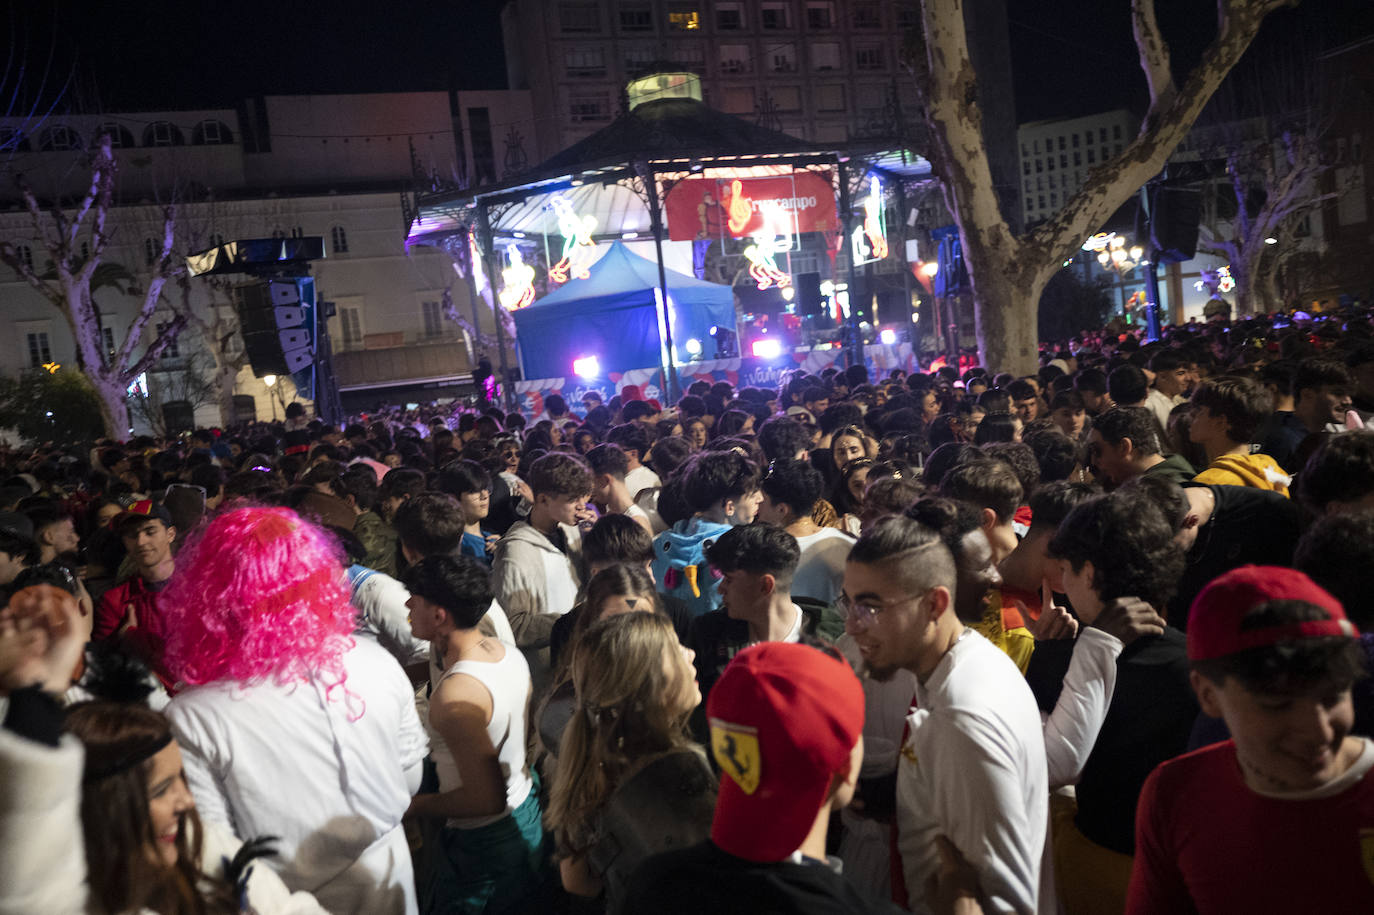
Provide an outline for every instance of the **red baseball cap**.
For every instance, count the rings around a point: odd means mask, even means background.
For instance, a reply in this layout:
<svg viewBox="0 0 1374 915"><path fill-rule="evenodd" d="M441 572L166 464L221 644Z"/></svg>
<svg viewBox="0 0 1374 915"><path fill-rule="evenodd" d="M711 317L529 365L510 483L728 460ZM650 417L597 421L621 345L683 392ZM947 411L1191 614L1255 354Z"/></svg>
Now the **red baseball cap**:
<svg viewBox="0 0 1374 915"><path fill-rule="evenodd" d="M121 531L126 524L135 521L145 521L150 519L161 520L166 527L173 527L173 519L169 510L160 503L146 499L133 502L111 521L108 526L110 530Z"/></svg>
<svg viewBox="0 0 1374 915"><path fill-rule="evenodd" d="M711 752L723 771L710 838L719 848L738 858L758 862L781 862L798 849L813 825L835 775L847 773L852 751L863 731L865 704L861 684L847 663L811 646L767 641L744 649L733 659L710 692L707 707L711 736Z"/></svg>
<svg viewBox="0 0 1374 915"><path fill-rule="evenodd" d="M1187 652L1190 661L1205 661L1260 647L1297 639L1334 636L1357 637L1359 633L1347 618L1341 603L1302 572L1285 567L1247 565L1223 574L1205 586L1192 603L1188 617ZM1298 600L1319 606L1327 612L1329 619L1245 629L1241 621L1257 605L1274 600Z"/></svg>

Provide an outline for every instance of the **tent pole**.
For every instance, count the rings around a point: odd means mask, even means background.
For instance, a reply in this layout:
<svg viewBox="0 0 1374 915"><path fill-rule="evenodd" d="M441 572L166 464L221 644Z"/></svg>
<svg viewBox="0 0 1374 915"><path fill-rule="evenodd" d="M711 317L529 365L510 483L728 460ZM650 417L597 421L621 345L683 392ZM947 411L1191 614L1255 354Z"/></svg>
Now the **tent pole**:
<svg viewBox="0 0 1374 915"><path fill-rule="evenodd" d="M848 300L849 305L844 327L844 343L848 366L863 365L863 350L858 318L858 287L851 238L853 223L853 210L849 182L850 178L846 158L839 158L838 166L840 220L842 228L842 244L846 249Z"/></svg>
<svg viewBox="0 0 1374 915"><path fill-rule="evenodd" d="M491 296L491 302L498 349L503 408L510 413L513 409L514 400L507 359L504 326L500 312L500 304L497 284L500 273L495 251L488 210L484 202L479 201L476 207L478 223L478 239L485 265Z"/></svg>
<svg viewBox="0 0 1374 915"><path fill-rule="evenodd" d="M666 272L663 255L663 223L655 172L644 162L637 168L644 183L648 200L651 225L655 246L659 279L660 307L667 361L663 364L666 401L665 406L676 403L680 398L675 362Z"/></svg>

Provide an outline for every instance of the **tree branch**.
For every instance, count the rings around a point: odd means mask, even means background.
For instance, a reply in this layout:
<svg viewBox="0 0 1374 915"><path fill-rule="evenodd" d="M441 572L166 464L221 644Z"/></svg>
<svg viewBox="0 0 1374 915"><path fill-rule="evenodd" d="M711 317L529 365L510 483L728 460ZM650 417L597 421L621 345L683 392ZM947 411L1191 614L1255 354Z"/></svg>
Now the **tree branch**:
<svg viewBox="0 0 1374 915"><path fill-rule="evenodd" d="M113 365L114 370L131 379L140 372L124 370L141 338L147 324L159 305L166 282L181 272L172 265L171 253L173 249L176 211L175 206L169 205L164 210L163 237L161 252L144 294L144 298ZM175 320L158 337L150 347L150 352L162 342L163 348L172 341L186 322L183 315L177 315L182 319L179 323ZM177 329L164 344L163 339L174 325Z"/></svg>
<svg viewBox="0 0 1374 915"><path fill-rule="evenodd" d="M1152 108L1170 104L1176 91L1171 71L1171 54L1157 23L1154 0L1132 0L1131 8L1133 32L1141 66L1146 78Z"/></svg>
<svg viewBox="0 0 1374 915"><path fill-rule="evenodd" d="M11 268L22 279L47 299L52 304L61 310L63 298L59 290L55 289L48 283L44 281L20 258L17 246L8 240L0 242L0 262Z"/></svg>
<svg viewBox="0 0 1374 915"><path fill-rule="evenodd" d="M140 359L129 369L120 373L121 382L127 384L151 368L165 351L176 339L188 322L187 314L176 312L171 320L162 330Z"/></svg>
<svg viewBox="0 0 1374 915"><path fill-rule="evenodd" d="M93 152L91 183L86 194L78 206L70 225L67 235L68 244L73 250L82 225L100 193L102 183L101 179L107 161L113 167L113 156L110 136L108 132L103 132L99 138L99 144Z"/></svg>

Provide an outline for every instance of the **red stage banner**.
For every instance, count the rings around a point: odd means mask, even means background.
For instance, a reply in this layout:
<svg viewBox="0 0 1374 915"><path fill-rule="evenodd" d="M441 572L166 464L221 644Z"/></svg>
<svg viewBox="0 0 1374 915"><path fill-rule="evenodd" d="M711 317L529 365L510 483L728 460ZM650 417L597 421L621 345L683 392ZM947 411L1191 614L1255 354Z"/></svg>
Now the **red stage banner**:
<svg viewBox="0 0 1374 915"><path fill-rule="evenodd" d="M764 225L768 216L785 217L786 228L772 234L839 231L831 172L800 171L788 176L729 178L694 177L681 180L666 194L665 205L670 241L719 239L726 236L740 238L771 230Z"/></svg>

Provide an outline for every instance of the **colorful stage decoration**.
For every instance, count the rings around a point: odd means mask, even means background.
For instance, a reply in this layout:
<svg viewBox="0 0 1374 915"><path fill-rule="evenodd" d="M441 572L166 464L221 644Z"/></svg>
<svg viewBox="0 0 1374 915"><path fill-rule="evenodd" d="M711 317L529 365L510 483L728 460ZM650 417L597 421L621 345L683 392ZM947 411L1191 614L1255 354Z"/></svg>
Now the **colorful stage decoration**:
<svg viewBox="0 0 1374 915"><path fill-rule="evenodd" d="M869 192L863 203L864 217L861 229L864 237L867 241L867 254L869 260L883 260L888 256L889 248L885 223L885 211L880 180L875 177L870 180Z"/></svg>
<svg viewBox="0 0 1374 915"><path fill-rule="evenodd" d="M589 268L595 259L594 253L596 245L593 235L598 223L594 215L579 216L574 210L571 203L561 195L555 195L550 202L557 217L559 231L563 239L563 247L560 260L549 268L549 279L560 284L567 282L570 278L587 279Z"/></svg>
<svg viewBox="0 0 1374 915"><path fill-rule="evenodd" d="M1230 271L1229 265L1218 266L1213 270L1204 269L1200 272L1202 278L1194 283L1194 288L1199 291L1209 290L1213 296L1228 293L1235 289L1236 282Z"/></svg>
<svg viewBox="0 0 1374 915"><path fill-rule="evenodd" d="M522 252L517 244L511 244L506 247L506 263L502 270L502 286L499 296L502 305L506 310L511 311L526 307L534 301L535 295L534 285L535 271L533 267L525 263Z"/></svg>
<svg viewBox="0 0 1374 915"><path fill-rule="evenodd" d="M765 209L763 221L758 230L752 237L752 243L744 248L742 253L749 263L749 273L756 283L758 289L764 290L774 286L781 288L791 286L791 276L779 268L776 262L776 254L791 250L793 243L791 231L792 217L771 202Z"/></svg>
<svg viewBox="0 0 1374 915"><path fill-rule="evenodd" d="M678 181L665 196L664 202L670 241L688 241L725 238L752 238L762 229L770 211L779 210L787 215L792 225L789 234L812 232L837 232L838 226L831 172L825 171L798 171L790 175L734 178L692 177Z"/></svg>

